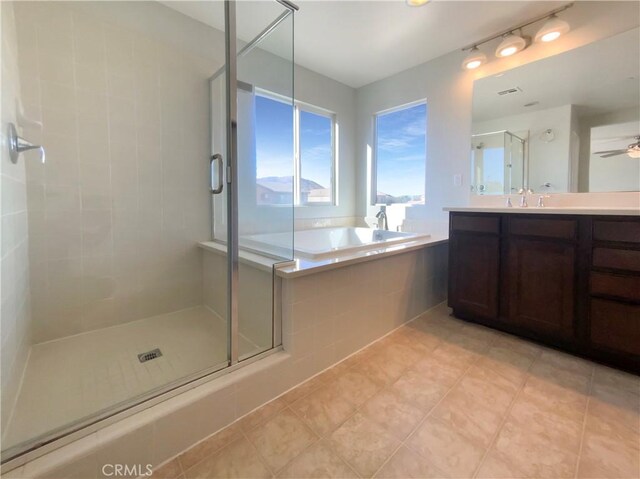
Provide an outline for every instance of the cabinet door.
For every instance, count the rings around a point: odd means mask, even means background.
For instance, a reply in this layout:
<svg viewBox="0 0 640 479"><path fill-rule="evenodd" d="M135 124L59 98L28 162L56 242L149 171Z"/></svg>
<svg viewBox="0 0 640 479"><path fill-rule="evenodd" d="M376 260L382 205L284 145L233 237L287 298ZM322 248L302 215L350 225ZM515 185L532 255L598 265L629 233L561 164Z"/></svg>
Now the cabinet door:
<svg viewBox="0 0 640 479"><path fill-rule="evenodd" d="M559 242L510 237L507 270L509 285L509 321L534 332L539 332L547 335L567 337L573 335L575 292L575 274L576 252L575 245Z"/></svg>
<svg viewBox="0 0 640 479"><path fill-rule="evenodd" d="M468 233L457 233L452 235L450 243L450 270L449 303L456 313L471 315L495 320L498 316L499 249L499 236L479 235Z"/></svg>

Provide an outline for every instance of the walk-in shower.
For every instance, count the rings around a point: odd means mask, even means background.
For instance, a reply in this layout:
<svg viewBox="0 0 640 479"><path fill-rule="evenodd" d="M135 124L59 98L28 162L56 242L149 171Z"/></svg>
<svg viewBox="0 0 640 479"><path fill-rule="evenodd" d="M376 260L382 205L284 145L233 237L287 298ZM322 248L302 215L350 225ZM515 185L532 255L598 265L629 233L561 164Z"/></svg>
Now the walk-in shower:
<svg viewBox="0 0 640 479"><path fill-rule="evenodd" d="M293 237L293 193L276 206L256 204L256 162L270 160L256 157L255 93L267 89L286 102L293 102L293 4L274 2L51 2L2 2L2 150L1 154L2 218L2 358L2 462L7 461L196 379L230 367L274 348L280 343L272 264L292 258L292 246L277 258L265 256L261 269L243 263L242 235L276 232ZM25 151L12 163L6 137L12 123L21 138L46 150L46 162L39 162L39 151ZM199 244L214 240L221 248L204 250ZM291 130L292 120L281 126L284 136Z"/></svg>
<svg viewBox="0 0 640 479"><path fill-rule="evenodd" d="M480 195L511 194L524 187L526 170L526 141L513 133L508 131L497 131L499 132L484 133L472 135L471 150L472 179L471 188L473 192Z"/></svg>

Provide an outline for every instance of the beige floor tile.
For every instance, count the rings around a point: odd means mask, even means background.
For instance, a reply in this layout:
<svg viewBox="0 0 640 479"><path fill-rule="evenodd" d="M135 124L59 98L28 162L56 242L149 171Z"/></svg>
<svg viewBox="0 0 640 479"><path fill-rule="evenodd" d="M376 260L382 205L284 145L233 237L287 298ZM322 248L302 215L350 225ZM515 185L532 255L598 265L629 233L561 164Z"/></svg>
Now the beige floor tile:
<svg viewBox="0 0 640 479"><path fill-rule="evenodd" d="M391 390L382 390L362 406L361 412L369 418L380 425L390 434L403 441L415 428L424 417L426 412L402 399L399 395Z"/></svg>
<svg viewBox="0 0 640 479"><path fill-rule="evenodd" d="M380 390L381 386L377 384L362 373L353 368L341 375L333 382L334 386L337 393L351 404L356 407L362 404Z"/></svg>
<svg viewBox="0 0 640 479"><path fill-rule="evenodd" d="M287 392L282 396L285 402L291 404L306 396L312 392L315 391L326 383L318 376L317 376L301 384Z"/></svg>
<svg viewBox="0 0 640 479"><path fill-rule="evenodd" d="M528 477L549 478L568 478L574 476L577 462L577 455L564 450L554 449L553 445L544 437L522 428L512 420L507 420L500 432L491 452L494 456L514 470L521 471Z"/></svg>
<svg viewBox="0 0 640 479"><path fill-rule="evenodd" d="M383 428L358 412L347 421L331 435L330 439L332 447L337 453L363 477L371 477L395 451L402 444L397 439L386 432Z"/></svg>
<svg viewBox="0 0 640 479"><path fill-rule="evenodd" d="M575 372L546 361L538 360L531 367L529 373L533 377L551 384L560 386L564 388L569 388L584 395L588 394L591 380L591 371L583 371Z"/></svg>
<svg viewBox="0 0 640 479"><path fill-rule="evenodd" d="M434 407L446 393L449 389L449 387L427 378L417 371L410 370L404 374L395 382L389 388L396 393L406 401L426 411Z"/></svg>
<svg viewBox="0 0 640 479"><path fill-rule="evenodd" d="M521 355L527 356L532 360L539 356L544 348L524 339L522 339L512 335L504 333L498 333L501 335L496 339L495 346L511 350Z"/></svg>
<svg viewBox="0 0 640 479"><path fill-rule="evenodd" d="M239 420L238 422L241 428L245 431L249 431L268 420L286 407L288 403L287 399L283 396L275 399L255 410Z"/></svg>
<svg viewBox="0 0 640 479"><path fill-rule="evenodd" d="M593 373L594 365L593 363L584 359L562 352L550 349L544 348L541 353L536 362L537 363L547 364L574 374L580 376L590 377Z"/></svg>
<svg viewBox="0 0 640 479"><path fill-rule="evenodd" d="M380 367L377 361L371 360L365 360L367 361L362 361L352 368L351 371L361 374L365 376L379 387L383 387L391 383L395 378L391 377L384 369Z"/></svg>
<svg viewBox="0 0 640 479"><path fill-rule="evenodd" d="M518 387L495 371L481 366L473 366L458 383L457 388L468 395L474 398L480 404L484 405L498 414L504 414L508 408L518 391Z"/></svg>
<svg viewBox="0 0 640 479"><path fill-rule="evenodd" d="M183 470L187 470L207 457L215 453L232 442L242 437L242 433L240 425L237 422L224 429L197 444L179 456L179 460L182 466Z"/></svg>
<svg viewBox="0 0 640 479"><path fill-rule="evenodd" d="M413 365L412 369L419 372L425 377L447 386L452 386L464 373L468 368L468 364L461 362L452 362L430 354Z"/></svg>
<svg viewBox="0 0 640 479"><path fill-rule="evenodd" d="M636 395L640 395L640 377L632 374L599 365L596 365L594 369L594 376L593 381L595 385L607 386L624 390Z"/></svg>
<svg viewBox="0 0 640 479"><path fill-rule="evenodd" d="M451 426L457 432L464 437L470 440L479 446L485 448L489 446L493 437L502 423L503 415L496 412L492 409L477 401L477 399L458 388L456 388L445 397L431 413L432 416Z"/></svg>
<svg viewBox="0 0 640 479"><path fill-rule="evenodd" d="M287 463L309 446L318 440L318 436L311 431L297 415L287 407L265 423L247 433L247 437L255 447L271 470L276 472L283 468Z"/></svg>
<svg viewBox="0 0 640 479"><path fill-rule="evenodd" d="M476 469L483 455L485 450L456 432L454 428L436 418L428 417L423 423L410 437L405 444L411 449L419 454L449 477L470 477Z"/></svg>
<svg viewBox="0 0 640 479"><path fill-rule="evenodd" d="M272 475L268 468L262 463L256 450L245 437L238 439L214 455L210 456L186 471L185 476L186 479L229 479L234 478L251 479L270 478Z"/></svg>
<svg viewBox="0 0 640 479"><path fill-rule="evenodd" d="M334 383L324 385L317 390L292 404L291 407L305 422L313 431L322 436L329 434L334 430L351 415L355 411L355 407L348 401L339 395Z"/></svg>
<svg viewBox="0 0 640 479"><path fill-rule="evenodd" d="M583 430L583 419L578 420L561 414L556 414L554 410L549 410L537 396L533 397L522 395L516 399L511 408L509 414L510 421L522 430L535 433L545 438L555 448L578 454Z"/></svg>
<svg viewBox="0 0 640 479"><path fill-rule="evenodd" d="M523 354L510 348L500 344L495 344L483 356L479 365L496 372L516 385L521 385L528 373L528 370L535 358L528 354Z"/></svg>
<svg viewBox="0 0 640 479"><path fill-rule="evenodd" d="M617 440L608 435L604 435L587 429L584 434L582 451L578 471L578 478L622 478L637 479L640 475L640 448L626 441Z"/></svg>
<svg viewBox="0 0 640 479"><path fill-rule="evenodd" d="M322 479L357 478L358 476L331 448L324 439L314 444L308 448L291 462L278 474L278 478L287 479Z"/></svg>
<svg viewBox="0 0 640 479"><path fill-rule="evenodd" d="M586 410L587 396L584 392L577 391L569 385L565 386L554 383L531 375L527 380L522 392L522 396L529 397L536 401L542 409L571 419L575 421L582 421Z"/></svg>
<svg viewBox="0 0 640 479"><path fill-rule="evenodd" d="M457 346L470 353L481 354L489 349L489 346L494 342L493 338L479 336L473 331L463 328L460 332L456 332L447 338L446 342Z"/></svg>
<svg viewBox="0 0 640 479"><path fill-rule="evenodd" d="M175 458L170 461L166 463L162 466L158 468L154 468L153 473L151 477L155 479L176 479L181 476L183 471L178 458Z"/></svg>
<svg viewBox="0 0 640 479"><path fill-rule="evenodd" d="M382 479L416 479L439 478L445 477L444 473L437 469L434 465L418 454L410 450L406 446L401 446L400 448L376 474L375 477Z"/></svg>
<svg viewBox="0 0 640 479"><path fill-rule="evenodd" d="M513 462L506 462L497 457L494 453L489 453L483 461L479 470L475 476L478 479L523 479L531 477L516 468Z"/></svg>
<svg viewBox="0 0 640 479"><path fill-rule="evenodd" d="M631 429L633 431L640 432L640 397L625 389L599 384L593 384L588 407L588 414L614 424L618 427Z"/></svg>

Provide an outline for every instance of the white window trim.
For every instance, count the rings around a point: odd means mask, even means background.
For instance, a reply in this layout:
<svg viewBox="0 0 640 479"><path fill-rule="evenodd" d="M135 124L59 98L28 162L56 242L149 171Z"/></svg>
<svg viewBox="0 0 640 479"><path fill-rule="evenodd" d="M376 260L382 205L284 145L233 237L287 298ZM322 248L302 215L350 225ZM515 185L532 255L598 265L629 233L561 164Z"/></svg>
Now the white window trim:
<svg viewBox="0 0 640 479"><path fill-rule="evenodd" d="M424 104L427 108L427 116L428 114L428 107L426 99L421 99L398 106L376 112L372 117L372 131L373 129L372 141L373 147L371 157L371 176L369 206L380 206L384 204L380 203L377 203L377 161L378 149L377 138L378 134L377 129L377 117L383 115L410 108L415 106ZM425 130L425 176L422 181L426 184L426 149L427 135ZM407 206L407 203L398 203L398 205L403 205ZM425 187L425 205L426 203L426 185Z"/></svg>
<svg viewBox="0 0 640 479"><path fill-rule="evenodd" d="M338 160L337 123L336 114L329 110L296 100L294 100L293 104L294 124L293 122L294 138L294 179L293 183L294 207L317 207L338 206ZM331 200L327 202L301 203L301 196L300 192L301 176L300 139L299 132L300 116L300 111L304 111L329 118L331 121L331 153L332 153L330 186L331 190ZM291 104L291 98L271 92L266 90L255 88L255 96L261 96L288 104Z"/></svg>

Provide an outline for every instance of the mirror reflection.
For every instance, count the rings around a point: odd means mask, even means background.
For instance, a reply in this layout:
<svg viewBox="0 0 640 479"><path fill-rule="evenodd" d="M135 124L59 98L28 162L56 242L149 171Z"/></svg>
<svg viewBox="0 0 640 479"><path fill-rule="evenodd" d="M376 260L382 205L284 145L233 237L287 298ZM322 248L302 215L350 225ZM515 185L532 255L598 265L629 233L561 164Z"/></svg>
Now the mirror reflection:
<svg viewBox="0 0 640 479"><path fill-rule="evenodd" d="M640 191L640 81L638 77L640 58L639 28L609 38L474 82L473 117L471 145L472 191L477 194L510 194L524 187L542 193Z"/></svg>

